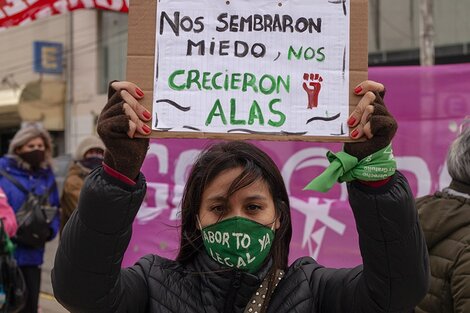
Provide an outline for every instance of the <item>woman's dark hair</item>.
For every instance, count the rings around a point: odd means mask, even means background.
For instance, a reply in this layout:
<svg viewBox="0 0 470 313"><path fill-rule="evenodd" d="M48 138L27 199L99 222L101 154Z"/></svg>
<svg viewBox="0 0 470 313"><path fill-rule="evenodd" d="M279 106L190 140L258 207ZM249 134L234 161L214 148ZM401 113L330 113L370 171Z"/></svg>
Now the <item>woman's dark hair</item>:
<svg viewBox="0 0 470 313"><path fill-rule="evenodd" d="M228 191L228 196L260 179L266 183L272 196L276 211L276 216L279 220L281 226L276 231L270 254L274 263L275 268L286 269L288 265L288 256L292 230L289 201L287 191L282 176L273 160L264 152L255 146L246 142L238 141L230 141L212 145L200 154L191 171L183 193L182 202L182 217L180 249L176 260L183 263L191 261L202 248L203 244L200 231L197 222L197 217L201 205L202 195L206 187L223 171L235 168L242 168L242 172L232 183Z"/></svg>

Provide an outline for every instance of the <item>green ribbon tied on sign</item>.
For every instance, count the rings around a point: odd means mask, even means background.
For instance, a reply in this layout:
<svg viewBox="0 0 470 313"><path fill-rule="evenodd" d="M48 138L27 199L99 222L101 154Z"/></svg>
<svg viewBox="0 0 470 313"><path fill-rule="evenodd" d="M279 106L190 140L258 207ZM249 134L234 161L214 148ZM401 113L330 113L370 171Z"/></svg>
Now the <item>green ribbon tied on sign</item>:
<svg viewBox="0 0 470 313"><path fill-rule="evenodd" d="M374 181L383 180L393 175L396 170L396 161L393 155L394 154L390 143L388 146L370 155L359 161L356 157L350 155L343 151L336 153L328 151L326 155L330 163L324 172L310 182L303 190L311 190L323 192L329 191L333 186L337 182L341 183L355 180L370 181Z"/></svg>

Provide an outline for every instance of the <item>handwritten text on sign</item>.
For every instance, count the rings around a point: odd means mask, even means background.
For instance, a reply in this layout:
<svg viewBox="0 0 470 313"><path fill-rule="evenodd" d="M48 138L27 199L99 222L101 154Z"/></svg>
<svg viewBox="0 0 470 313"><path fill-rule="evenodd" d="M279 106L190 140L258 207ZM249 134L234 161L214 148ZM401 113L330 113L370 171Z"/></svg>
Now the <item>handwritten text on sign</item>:
<svg viewBox="0 0 470 313"><path fill-rule="evenodd" d="M270 0L251 1L247 0L222 1L208 0L195 1L181 0L160 0L157 6L157 33L154 99L154 129L170 131L198 131L220 133L278 133L323 136L346 136L346 122L349 112L349 3L323 0L299 0L282 3Z"/></svg>

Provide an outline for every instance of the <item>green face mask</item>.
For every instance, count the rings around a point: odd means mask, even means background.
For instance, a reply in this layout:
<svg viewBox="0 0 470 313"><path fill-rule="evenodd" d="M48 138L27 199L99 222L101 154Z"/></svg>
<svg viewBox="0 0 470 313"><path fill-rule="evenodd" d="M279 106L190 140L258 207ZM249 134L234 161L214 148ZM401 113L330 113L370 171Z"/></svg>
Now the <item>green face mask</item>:
<svg viewBox="0 0 470 313"><path fill-rule="evenodd" d="M269 254L274 237L273 227L269 228L263 225L246 218L236 216L202 228L202 235L205 248L209 256L219 263L228 267L234 267L254 274L261 266Z"/></svg>

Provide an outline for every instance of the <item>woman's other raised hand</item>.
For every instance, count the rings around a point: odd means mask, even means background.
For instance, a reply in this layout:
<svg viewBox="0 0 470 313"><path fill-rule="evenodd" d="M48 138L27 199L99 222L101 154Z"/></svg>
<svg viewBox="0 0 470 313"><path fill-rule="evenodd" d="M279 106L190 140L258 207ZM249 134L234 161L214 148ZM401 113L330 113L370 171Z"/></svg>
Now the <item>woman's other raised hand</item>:
<svg viewBox="0 0 470 313"><path fill-rule="evenodd" d="M133 83L124 81L115 81L110 84L108 92L108 101L101 113L98 120L97 130L106 147L104 163L114 169L131 179L135 179L138 175L146 154L150 140L147 136L151 134L151 129L146 123L150 121L151 117L151 113L137 101L144 97L144 94L140 88Z"/></svg>
<svg viewBox="0 0 470 313"><path fill-rule="evenodd" d="M385 95L385 88L383 84L369 80L363 82L356 87L354 91L355 95L363 95L355 109L349 117L348 124L351 130L350 134L350 138L354 140L358 140L358 142L346 143L344 146L344 151L356 157L360 160L389 145L395 134L397 129L397 122L389 112L385 106L383 99ZM360 141L357 139L367 139Z"/></svg>

